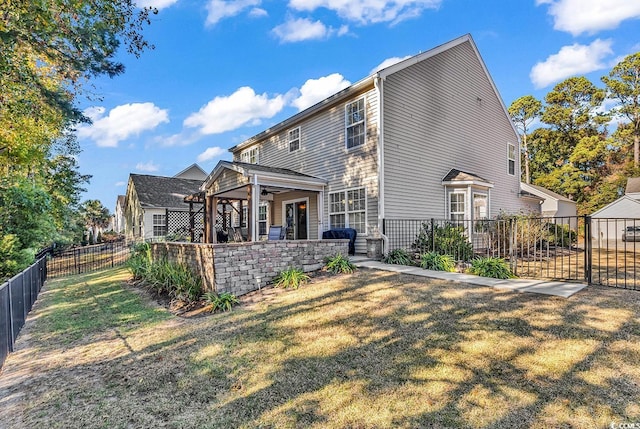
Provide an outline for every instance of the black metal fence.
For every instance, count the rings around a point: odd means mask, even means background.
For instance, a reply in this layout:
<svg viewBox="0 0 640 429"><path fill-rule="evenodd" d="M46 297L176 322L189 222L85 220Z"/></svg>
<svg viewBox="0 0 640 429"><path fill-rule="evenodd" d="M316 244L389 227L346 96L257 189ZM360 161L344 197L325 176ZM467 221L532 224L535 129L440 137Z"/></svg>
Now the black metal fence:
<svg viewBox="0 0 640 429"><path fill-rule="evenodd" d="M60 251L52 251L50 259L48 263L48 277L56 277L75 274L80 274L117 266L126 262L130 254L131 243L123 241L119 241L81 247L76 247Z"/></svg>
<svg viewBox="0 0 640 429"><path fill-rule="evenodd" d="M489 256L503 258L509 262L514 273L521 277L578 281L630 289L640 289L640 219L595 219L587 216L573 217L537 218L522 216L514 216L496 220L460 221L433 219L424 220L384 219L383 232L388 239L389 250L401 248L417 253L433 251L454 256L456 260L466 262L477 256Z"/></svg>
<svg viewBox="0 0 640 429"><path fill-rule="evenodd" d="M44 256L38 259L35 263L0 286L0 368L2 367L9 353L14 350L15 341L26 320L27 315L30 311L43 285L47 278L47 258Z"/></svg>

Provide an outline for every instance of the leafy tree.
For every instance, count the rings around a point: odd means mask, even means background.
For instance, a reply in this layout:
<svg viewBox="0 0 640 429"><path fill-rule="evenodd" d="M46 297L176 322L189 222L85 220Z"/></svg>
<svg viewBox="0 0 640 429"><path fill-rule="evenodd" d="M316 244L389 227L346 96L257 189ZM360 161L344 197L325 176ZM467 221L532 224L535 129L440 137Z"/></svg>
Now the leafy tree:
<svg viewBox="0 0 640 429"><path fill-rule="evenodd" d="M98 200L86 200L81 206L80 211L85 222L86 227L90 229L90 244L95 244L95 240L98 236L100 229L108 226L111 216L108 209L102 205L102 203Z"/></svg>
<svg viewBox="0 0 640 429"><path fill-rule="evenodd" d="M528 147L527 136L529 127L534 120L539 117L542 109L542 103L537 99L531 95L527 95L519 98L512 103L508 110L513 122L521 137L523 145L525 170L525 181L527 184L531 183L530 172L530 155Z"/></svg>
<svg viewBox="0 0 640 429"><path fill-rule="evenodd" d="M633 152L634 166L636 169L640 167L640 52L628 56L614 67L609 74L609 76L602 77L611 97L617 100L619 104L614 110L625 117L630 121L631 125L633 140Z"/></svg>
<svg viewBox="0 0 640 429"><path fill-rule="evenodd" d="M605 139L604 126L609 116L597 112L605 97L605 91L598 88L584 77L572 77L558 84L545 96L545 105L542 111L541 120L546 127L535 130L530 137L532 157L532 180L537 184L548 188L561 194L572 197L578 202L584 201L600 180L606 167L607 152L611 142Z"/></svg>

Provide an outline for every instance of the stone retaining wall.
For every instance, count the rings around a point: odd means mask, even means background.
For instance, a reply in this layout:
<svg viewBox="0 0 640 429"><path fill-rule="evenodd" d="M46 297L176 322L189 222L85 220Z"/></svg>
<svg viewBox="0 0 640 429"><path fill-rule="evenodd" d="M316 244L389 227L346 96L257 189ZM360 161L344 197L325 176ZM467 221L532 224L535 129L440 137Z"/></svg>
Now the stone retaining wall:
<svg viewBox="0 0 640 429"><path fill-rule="evenodd" d="M348 240L310 240L308 241L273 241L219 244L200 244L169 242L152 244L152 253L154 258L167 258L168 260L186 264L196 271L203 279L203 286L206 291L228 292L239 296L266 286L282 271L290 267L301 268L305 273L319 269L324 265L324 258L339 254L348 255Z"/></svg>

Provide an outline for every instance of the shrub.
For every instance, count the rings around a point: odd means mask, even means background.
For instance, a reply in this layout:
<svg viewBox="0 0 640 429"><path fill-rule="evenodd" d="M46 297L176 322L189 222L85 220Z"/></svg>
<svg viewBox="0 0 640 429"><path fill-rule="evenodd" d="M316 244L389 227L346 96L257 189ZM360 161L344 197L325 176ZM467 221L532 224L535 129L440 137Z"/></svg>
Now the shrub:
<svg viewBox="0 0 640 429"><path fill-rule="evenodd" d="M188 302L193 302L200 298L202 291L202 278L198 275L186 265L167 261L168 260L164 259L153 261L151 255L151 249L149 243L140 243L133 247L132 254L127 263L127 265L136 280L143 280L150 287L160 294L167 294L172 298Z"/></svg>
<svg viewBox="0 0 640 429"><path fill-rule="evenodd" d="M233 306L239 303L238 298L234 295L228 292L222 292L219 294L215 292L208 292L204 294L204 300L212 306L211 313L219 310L225 312L231 310Z"/></svg>
<svg viewBox="0 0 640 429"><path fill-rule="evenodd" d="M547 241L552 245L564 247L569 247L577 242L577 234L575 230L572 230L568 224L557 224L550 221L547 225L548 234Z"/></svg>
<svg viewBox="0 0 640 429"><path fill-rule="evenodd" d="M353 273L356 269L355 265L347 258L340 254L325 259L325 267L330 273L337 274L344 273L346 274Z"/></svg>
<svg viewBox="0 0 640 429"><path fill-rule="evenodd" d="M439 225L433 222L424 222L413 244L413 248L420 252L435 252L442 255L452 255L456 260L467 261L473 257L473 248L465 232L464 226L448 223L444 225Z"/></svg>
<svg viewBox="0 0 640 429"><path fill-rule="evenodd" d="M151 265L151 249L149 244L145 242L133 245L131 256L127 262L127 266L136 280L144 279L147 275Z"/></svg>
<svg viewBox="0 0 640 429"><path fill-rule="evenodd" d="M391 264L404 265L412 266L415 265L413 261L412 257L405 249L399 248L391 251L389 253L383 260L383 262Z"/></svg>
<svg viewBox="0 0 640 429"><path fill-rule="evenodd" d="M436 252L429 252L421 255L421 261L420 266L425 269L441 271L454 272L455 270L455 262L452 256L439 254Z"/></svg>
<svg viewBox="0 0 640 429"><path fill-rule="evenodd" d="M277 276L274 279L274 284L276 287L289 288L297 289L300 285L305 283L311 278L300 269L298 268L288 268L287 270L283 271Z"/></svg>
<svg viewBox="0 0 640 429"><path fill-rule="evenodd" d="M468 271L469 273L485 277L501 279L507 279L516 277L512 272L507 262L503 258L489 257L480 257L471 261L471 266Z"/></svg>

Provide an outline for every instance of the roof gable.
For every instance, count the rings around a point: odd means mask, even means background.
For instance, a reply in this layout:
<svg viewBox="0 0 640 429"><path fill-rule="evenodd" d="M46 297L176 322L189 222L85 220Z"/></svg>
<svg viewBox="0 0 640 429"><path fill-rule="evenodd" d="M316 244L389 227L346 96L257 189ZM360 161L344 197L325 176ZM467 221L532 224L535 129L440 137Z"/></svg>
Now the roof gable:
<svg viewBox="0 0 640 429"><path fill-rule="evenodd" d="M473 39L469 33L450 41L378 71L306 109L296 114L229 149L233 153L244 149L287 128L340 102L361 92L366 88L372 87L378 78L384 79L388 76L420 62L430 58L464 43L469 43L479 62L501 106L504 113L516 136L519 135L510 117L506 106L493 80L490 75Z"/></svg>
<svg viewBox="0 0 640 429"><path fill-rule="evenodd" d="M573 200L562 195L540 186L525 183L521 183L521 189L545 199L554 199L560 201L575 203Z"/></svg>
<svg viewBox="0 0 640 429"><path fill-rule="evenodd" d="M203 181L171 177L131 174L130 177L136 192L140 205L144 208L184 208L188 206L184 202L184 197L198 192Z"/></svg>
<svg viewBox="0 0 640 429"><path fill-rule="evenodd" d="M623 218L630 217L634 218L640 215L640 201L634 199L627 196L623 196L593 213L591 216L596 218L602 215L602 217L617 218ZM606 214L606 212L612 209L616 208L616 206L620 206L620 210L624 211L624 208L630 209L634 211L634 213L621 213L618 210L610 215Z"/></svg>
<svg viewBox="0 0 640 429"><path fill-rule="evenodd" d="M206 179L207 174L198 164L194 163L172 177L177 178L195 180L200 180L202 181Z"/></svg>

